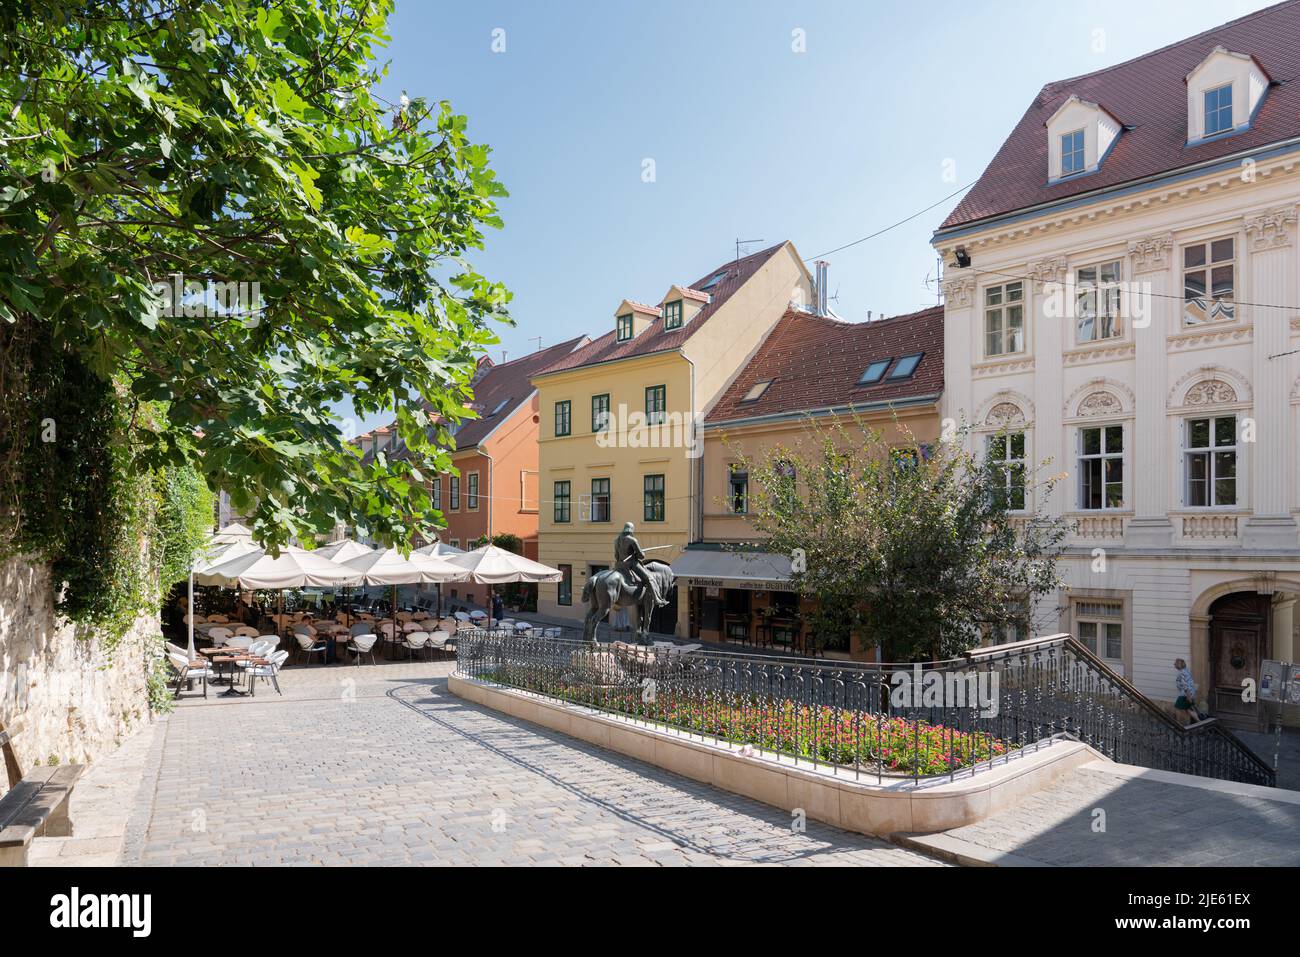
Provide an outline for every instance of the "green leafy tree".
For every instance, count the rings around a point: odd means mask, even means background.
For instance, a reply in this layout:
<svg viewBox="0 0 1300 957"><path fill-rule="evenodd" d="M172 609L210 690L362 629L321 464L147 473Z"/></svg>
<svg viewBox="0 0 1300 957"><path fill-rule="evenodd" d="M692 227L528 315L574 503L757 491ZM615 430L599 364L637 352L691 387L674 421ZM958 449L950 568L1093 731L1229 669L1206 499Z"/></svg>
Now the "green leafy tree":
<svg viewBox="0 0 1300 957"><path fill-rule="evenodd" d="M975 646L988 629L1029 629L1032 600L1059 587L1056 564L1067 525L1044 516L1043 507L1058 477L1046 476L1028 496L1019 493L1033 477L979 460L963 451L964 430L951 441L928 445L911 440L889 443L881 432L862 422L821 425L810 420L799 442L772 447L751 458L736 450L752 477L751 510L755 530L765 537L764 550L793 556L793 587L818 603L811 622L819 638L852 630L881 649L884 660L901 661L949 657Z"/></svg>
<svg viewBox="0 0 1300 957"><path fill-rule="evenodd" d="M495 201L506 193L488 166L489 149L467 139L466 120L447 104L417 97L390 104L375 91L385 69L376 59L392 0L216 0L161 4L148 0L32 1L0 12L0 324L47 326L55 348L75 356L100 378L124 389L132 422L136 403L155 402L164 412L153 428L136 427L134 463L142 472L188 464L199 468L211 487L226 487L237 510L251 515L255 535L271 547L346 523L384 540L407 544L440 520L423 491L423 475L449 470L445 427L464 415L475 361L505 313L510 294L475 271L464 256L483 244L483 228L500 226ZM334 409L349 399L358 417L392 409L407 456L362 458Z"/></svg>

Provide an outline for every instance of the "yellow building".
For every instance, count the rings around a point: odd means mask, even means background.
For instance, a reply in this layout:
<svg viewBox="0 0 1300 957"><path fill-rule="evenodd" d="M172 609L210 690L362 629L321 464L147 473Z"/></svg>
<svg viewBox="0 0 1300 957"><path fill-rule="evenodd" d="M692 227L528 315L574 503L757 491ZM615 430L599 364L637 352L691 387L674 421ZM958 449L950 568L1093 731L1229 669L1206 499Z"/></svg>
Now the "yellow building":
<svg viewBox="0 0 1300 957"><path fill-rule="evenodd" d="M792 245L788 242L719 266L689 285L672 284L656 306L625 299L612 314L610 330L534 377L541 416L539 466L540 482L539 561L566 572L565 581L539 586L539 613L581 618L581 590L590 575L611 565L614 539L626 521L634 521L642 548L656 548L652 556L672 563L700 533L698 508L703 419L792 305L812 302L812 278ZM686 603L674 599L651 622L655 631L685 634L688 627Z"/></svg>
<svg viewBox="0 0 1300 957"><path fill-rule="evenodd" d="M808 450L823 428L841 422L851 437L860 422L880 432L891 446L919 450L939 440L941 428L939 409L943 385L943 308L937 308L868 323L849 323L791 308L705 418L698 526L702 532L672 564L688 613L688 636L706 641L750 643L843 658L875 658L875 652L848 635L813 635L807 616L813 607L790 589L791 558L762 551L750 516L751 484L744 462L760 460L767 451L778 448Z"/></svg>

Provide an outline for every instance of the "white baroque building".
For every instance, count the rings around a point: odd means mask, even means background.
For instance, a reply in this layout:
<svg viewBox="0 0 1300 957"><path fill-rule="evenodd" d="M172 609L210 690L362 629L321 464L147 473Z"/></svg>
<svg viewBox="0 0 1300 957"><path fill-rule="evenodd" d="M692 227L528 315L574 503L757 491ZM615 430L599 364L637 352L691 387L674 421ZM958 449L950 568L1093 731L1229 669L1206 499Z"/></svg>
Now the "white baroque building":
<svg viewBox="0 0 1300 957"><path fill-rule="evenodd" d="M1300 3L1278 5L1124 64L1044 87L975 187L936 233L933 241L945 264L945 416L971 423L978 450L1007 461L1008 481L1032 504L1045 474L1065 476L1045 506L1075 524L1061 569L1068 586L1033 609L1036 629L1073 632L1153 699L1174 699L1174 659L1187 658L1198 683L1201 705L1236 727L1260 728L1261 706L1241 699L1242 679L1258 678L1261 660L1297 658L1293 611L1300 584L1300 274L1296 208L1300 198L1300 91L1295 80L1300 44Z"/></svg>

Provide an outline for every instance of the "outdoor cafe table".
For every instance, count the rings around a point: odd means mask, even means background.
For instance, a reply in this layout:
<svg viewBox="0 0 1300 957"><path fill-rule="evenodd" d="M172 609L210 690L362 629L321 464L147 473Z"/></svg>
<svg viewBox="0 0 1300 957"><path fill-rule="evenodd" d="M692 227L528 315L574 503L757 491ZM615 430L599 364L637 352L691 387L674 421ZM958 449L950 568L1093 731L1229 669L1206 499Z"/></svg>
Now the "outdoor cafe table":
<svg viewBox="0 0 1300 957"><path fill-rule="evenodd" d="M219 696L223 697L244 696L248 693L235 689L234 675L240 661L246 662L250 664L259 665L268 663L266 659L260 658L246 652L234 651L221 647L200 649L200 653L208 656L214 666L226 666L227 681L229 685L228 689ZM213 683L219 683L220 678Z"/></svg>

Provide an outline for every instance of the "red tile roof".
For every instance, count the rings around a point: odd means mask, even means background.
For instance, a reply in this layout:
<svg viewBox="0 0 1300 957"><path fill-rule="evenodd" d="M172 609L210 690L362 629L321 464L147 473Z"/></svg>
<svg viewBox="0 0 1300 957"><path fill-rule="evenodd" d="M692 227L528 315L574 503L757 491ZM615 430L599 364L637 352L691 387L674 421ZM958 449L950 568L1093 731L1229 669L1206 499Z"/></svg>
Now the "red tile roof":
<svg viewBox="0 0 1300 957"><path fill-rule="evenodd" d="M939 229L961 226L1028 207L1083 194L1300 136L1300 0L1288 0L1143 56L1091 74L1046 84L972 189ZM1188 147L1186 78L1217 46L1254 57L1273 81L1250 128L1239 133ZM1125 125L1098 172L1056 184L1048 185L1048 138L1044 124L1072 94L1100 105Z"/></svg>
<svg viewBox="0 0 1300 957"><path fill-rule="evenodd" d="M664 331L662 317L653 321L639 334L630 340L619 343L616 339L616 330L612 329L586 346L561 359L543 372L550 373L607 361L668 351L678 348L705 322L765 263L787 244L782 243L711 269L697 282L689 284L689 289L700 286L725 269L727 276L711 288L712 300L678 329Z"/></svg>
<svg viewBox="0 0 1300 957"><path fill-rule="evenodd" d="M489 433L514 412L534 391L531 379L537 372L571 352L585 340L586 336L580 336L509 362L496 364L480 362L478 376L473 385L473 398L467 405L481 417L464 421L454 434L457 452L474 448L487 437ZM393 457L402 457L405 453L405 445L399 441ZM498 413L491 414L503 402L507 403ZM422 404L426 412L432 411L427 402Z"/></svg>
<svg viewBox="0 0 1300 957"><path fill-rule="evenodd" d="M867 323L849 323L792 309L785 314L744 369L705 418L710 423L884 401L894 401L941 393L943 386L943 307L932 307L925 310ZM875 384L862 387L857 383L870 362L918 353L924 354L912 377L899 380L884 378ZM758 399L748 402L741 401L754 385L771 379L771 383ZM884 375L894 370L891 362Z"/></svg>

